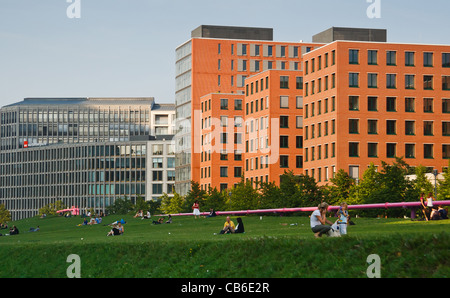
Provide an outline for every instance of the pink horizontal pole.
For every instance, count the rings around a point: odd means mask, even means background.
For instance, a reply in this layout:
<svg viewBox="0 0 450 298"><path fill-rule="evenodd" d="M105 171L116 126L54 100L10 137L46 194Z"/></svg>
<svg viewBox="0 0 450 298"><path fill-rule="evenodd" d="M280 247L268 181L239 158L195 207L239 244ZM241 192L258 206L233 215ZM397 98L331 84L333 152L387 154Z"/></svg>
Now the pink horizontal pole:
<svg viewBox="0 0 450 298"><path fill-rule="evenodd" d="M216 211L216 215L247 215L251 214L274 213L279 213L302 212L312 212L318 208L316 207L302 207L300 208L288 208L266 209L251 210L231 211ZM371 209L388 208L416 208L421 206L421 202L402 202L390 203L386 202L386 203L371 204L353 205L349 205L348 208L350 210ZM443 201L433 201L433 206L450 206L450 200L445 200ZM170 214L173 216L192 216L194 213L179 213L177 214ZM329 206L328 211L338 210L341 206ZM209 215L209 212L202 212L201 215L205 216ZM166 216L164 215L156 215L159 216Z"/></svg>

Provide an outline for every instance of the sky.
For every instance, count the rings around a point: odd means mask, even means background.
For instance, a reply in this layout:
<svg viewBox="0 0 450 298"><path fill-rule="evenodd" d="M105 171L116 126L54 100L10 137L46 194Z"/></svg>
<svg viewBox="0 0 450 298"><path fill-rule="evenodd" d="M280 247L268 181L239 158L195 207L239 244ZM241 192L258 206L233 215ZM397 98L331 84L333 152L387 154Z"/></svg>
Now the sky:
<svg viewBox="0 0 450 298"><path fill-rule="evenodd" d="M450 44L450 18L446 15L450 7L450 0L415 1L407 0L232 0L222 1L208 0L0 0L0 107L20 101L28 97L154 97L158 103L174 103L175 87L175 48L190 39L191 31L201 25L244 26L274 28L274 41L298 41L311 42L313 35L332 27L352 27L388 29L388 42L413 43ZM376 2L380 4L380 18L368 18L367 9ZM75 1L80 1L79 11L72 9ZM80 18L69 18L67 9L74 14Z"/></svg>

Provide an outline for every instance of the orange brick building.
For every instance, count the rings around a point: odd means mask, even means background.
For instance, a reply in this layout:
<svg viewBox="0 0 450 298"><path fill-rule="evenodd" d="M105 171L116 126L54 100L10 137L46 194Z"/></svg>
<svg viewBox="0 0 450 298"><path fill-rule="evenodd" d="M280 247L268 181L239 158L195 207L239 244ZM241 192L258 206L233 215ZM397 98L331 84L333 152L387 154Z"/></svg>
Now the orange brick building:
<svg viewBox="0 0 450 298"><path fill-rule="evenodd" d="M246 79L245 103L245 178L255 183L260 182L274 182L279 185L281 175L286 171L292 170L296 174L303 174L303 155L303 75L301 71L285 70L267 70Z"/></svg>
<svg viewBox="0 0 450 298"><path fill-rule="evenodd" d="M176 152L176 191L184 196L190 188L190 180L200 181L202 172L206 166L201 164L202 150L202 138L203 132L201 124L202 114L202 102L208 94L245 94L246 79L255 74L268 70L290 70L301 71L303 54L323 44L292 42L273 42L273 29L259 28L227 27L215 26L201 26L192 32L192 38L177 48L176 53L176 93L177 133L175 137ZM210 95L212 109L220 106L221 96ZM230 155L235 153L227 153L229 160L235 158ZM222 183L231 187L231 183ZM220 153L212 153L219 157ZM203 184L209 184L206 180ZM215 160L215 156L210 159ZM229 99L233 99L232 95Z"/></svg>
<svg viewBox="0 0 450 298"><path fill-rule="evenodd" d="M305 174L312 176L320 183L326 183L338 169L343 169L356 179L360 178L371 162L380 167L381 161L392 162L395 157L403 157L406 162L412 166L422 165L442 171L443 167L447 167L450 156L450 46L341 41L335 41L304 55L304 166Z"/></svg>

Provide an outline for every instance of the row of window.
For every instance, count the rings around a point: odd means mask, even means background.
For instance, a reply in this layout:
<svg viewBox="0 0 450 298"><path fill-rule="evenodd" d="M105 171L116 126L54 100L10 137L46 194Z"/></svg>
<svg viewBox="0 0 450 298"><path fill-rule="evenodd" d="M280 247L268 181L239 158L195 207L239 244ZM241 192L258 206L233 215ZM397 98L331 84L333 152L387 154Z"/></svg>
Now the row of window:
<svg viewBox="0 0 450 298"><path fill-rule="evenodd" d="M435 90L435 79L433 75L422 75L422 90ZM416 75L410 74L406 74L404 77L404 89L416 89ZM387 89L397 89L398 83L397 74L386 74L386 78L385 80ZM378 73L367 73L367 88L378 88ZM349 87L354 88L360 88L360 73L349 73ZM445 91L450 90L450 76L441 76L441 88ZM314 87L313 82L312 80L312 87ZM310 91L314 94L313 90Z"/></svg>
<svg viewBox="0 0 450 298"><path fill-rule="evenodd" d="M425 67L432 67L436 64L435 57L435 53L431 52L422 52L422 65ZM416 66L417 62L416 52L410 51L404 51L404 66ZM386 51L386 66L397 66L397 51ZM349 49L349 64L360 64L360 50L356 49ZM368 50L367 54L367 65L378 65L378 50ZM450 53L441 53L441 66L446 68L450 66Z"/></svg>
<svg viewBox="0 0 450 298"><path fill-rule="evenodd" d="M335 143L331 143L331 148L328 144L310 147L304 149L305 162L317 160L322 160L322 153L324 159L330 158L334 158L336 153L336 148ZM348 151L348 157L360 157L360 142L349 142ZM378 153L379 145L378 143L367 143L367 157L372 158L378 158L380 157ZM404 151L404 158L416 158L416 144L405 144ZM386 158L393 158L397 157L397 143L386 143ZM430 159L434 158L434 144L423 144L423 158ZM442 144L442 159L450 159L450 145L446 144ZM331 152L329 152L330 148Z"/></svg>
<svg viewBox="0 0 450 298"><path fill-rule="evenodd" d="M402 103L399 103L399 99L396 97L387 97L382 101L385 102L383 111L390 112L399 112L401 106L405 113L417 112L417 102L416 98L410 97L405 97ZM306 119L324 113L333 112L335 109L336 101L335 97L331 97L330 101L328 98L304 105L304 115ZM437 100L433 98L422 98L422 111L425 113L431 113L438 112L436 105ZM380 111L380 99L376 96L368 96L366 100L367 111L371 111L376 112ZM360 96L349 96L348 105L349 111L360 111L361 107ZM444 97L438 105L440 107L439 111L442 113L450 113L450 99Z"/></svg>

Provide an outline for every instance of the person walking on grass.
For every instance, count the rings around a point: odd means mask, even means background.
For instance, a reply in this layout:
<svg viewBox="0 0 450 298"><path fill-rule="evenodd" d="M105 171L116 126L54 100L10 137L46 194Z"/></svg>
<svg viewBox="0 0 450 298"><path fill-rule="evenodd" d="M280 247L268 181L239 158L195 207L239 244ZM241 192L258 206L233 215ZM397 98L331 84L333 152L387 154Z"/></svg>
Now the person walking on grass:
<svg viewBox="0 0 450 298"><path fill-rule="evenodd" d="M192 207L194 216L195 216L195 218L196 220L198 215L200 218L200 213L198 200L196 200Z"/></svg>
<svg viewBox="0 0 450 298"><path fill-rule="evenodd" d="M426 202L424 197L424 193L422 193L420 199L420 200L422 207L422 211L424 216L427 222L429 220L426 212L427 211Z"/></svg>
<svg viewBox="0 0 450 298"><path fill-rule="evenodd" d="M326 214L328 210L329 205L325 202L323 202L318 205L318 209L313 212L310 218L310 225L315 237L318 238L327 233L331 229L331 225L333 225L333 223L326 218Z"/></svg>

